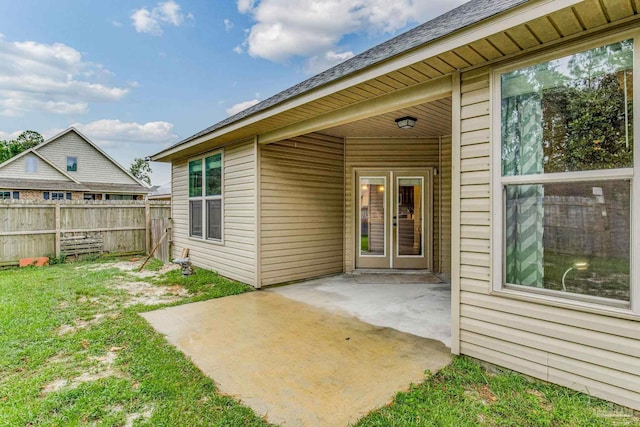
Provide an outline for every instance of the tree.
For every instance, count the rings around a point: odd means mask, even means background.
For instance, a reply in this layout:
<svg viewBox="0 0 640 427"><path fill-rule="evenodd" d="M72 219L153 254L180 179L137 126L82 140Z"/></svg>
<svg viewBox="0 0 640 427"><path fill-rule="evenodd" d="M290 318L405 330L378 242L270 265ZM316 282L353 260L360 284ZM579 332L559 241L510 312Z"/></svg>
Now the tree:
<svg viewBox="0 0 640 427"><path fill-rule="evenodd" d="M151 186L150 174L152 173L152 170L148 162L147 162L142 158L134 158L134 160L130 166L129 171L133 176Z"/></svg>
<svg viewBox="0 0 640 427"><path fill-rule="evenodd" d="M39 132L28 130L23 132L14 140L4 141L0 141L0 163L1 163L21 153L42 143L44 139Z"/></svg>

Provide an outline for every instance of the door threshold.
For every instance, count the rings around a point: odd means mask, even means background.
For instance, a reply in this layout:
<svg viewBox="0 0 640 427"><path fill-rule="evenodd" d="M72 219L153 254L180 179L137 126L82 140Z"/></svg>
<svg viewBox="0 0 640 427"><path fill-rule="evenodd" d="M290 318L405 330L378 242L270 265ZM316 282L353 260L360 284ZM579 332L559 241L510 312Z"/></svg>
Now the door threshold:
<svg viewBox="0 0 640 427"><path fill-rule="evenodd" d="M428 269L356 269L347 274L359 275L357 274L404 274L409 275L413 274L415 275L420 274L433 273Z"/></svg>

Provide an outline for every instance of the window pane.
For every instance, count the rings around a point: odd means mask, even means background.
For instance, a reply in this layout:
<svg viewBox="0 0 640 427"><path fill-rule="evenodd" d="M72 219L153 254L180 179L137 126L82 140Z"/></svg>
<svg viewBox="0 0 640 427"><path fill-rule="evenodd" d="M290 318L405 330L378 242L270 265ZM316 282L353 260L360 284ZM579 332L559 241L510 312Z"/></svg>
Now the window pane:
<svg viewBox="0 0 640 427"><path fill-rule="evenodd" d="M6 192L0 191L0 200L8 200L12 197L10 197L10 192Z"/></svg>
<svg viewBox="0 0 640 427"><path fill-rule="evenodd" d="M27 157L25 160L25 169L26 173L37 173L38 159L35 157Z"/></svg>
<svg viewBox="0 0 640 427"><path fill-rule="evenodd" d="M206 196L221 195L221 178L222 174L221 159L222 157L220 153L213 156L208 157L205 159L206 175Z"/></svg>
<svg viewBox="0 0 640 427"><path fill-rule="evenodd" d="M207 200L207 238L214 239L221 239L222 237L221 230L222 232L221 200Z"/></svg>
<svg viewBox="0 0 640 427"><path fill-rule="evenodd" d="M569 56L506 73L501 76L502 164L502 175L506 176L632 167L633 127L633 71L633 40L626 40L621 42L582 52Z"/></svg>
<svg viewBox="0 0 640 427"><path fill-rule="evenodd" d="M549 289L566 292L629 301L630 287L630 180L604 181L525 185L507 185L505 191L506 200L505 221L505 263L506 283Z"/></svg>
<svg viewBox="0 0 640 427"><path fill-rule="evenodd" d="M67 171L71 171L73 172L77 171L77 157L67 157Z"/></svg>
<svg viewBox="0 0 640 427"><path fill-rule="evenodd" d="M361 255L385 255L385 191L386 179L383 177L360 177L360 241Z"/></svg>
<svg viewBox="0 0 640 427"><path fill-rule="evenodd" d="M397 210L398 214L397 219L397 236L398 242L397 253L402 256L413 255L422 255L422 200L423 188L422 178L399 178L397 190L398 205Z"/></svg>
<svg viewBox="0 0 640 427"><path fill-rule="evenodd" d="M14 191L13 194L13 199L19 199L20 197L19 198L20 193L18 191Z"/></svg>
<svg viewBox="0 0 640 427"><path fill-rule="evenodd" d="M190 235L195 236L202 237L202 203L201 199L196 201L189 201L190 213L189 217L190 223Z"/></svg>
<svg viewBox="0 0 640 427"><path fill-rule="evenodd" d="M197 197L202 196L202 159L189 162L189 197Z"/></svg>

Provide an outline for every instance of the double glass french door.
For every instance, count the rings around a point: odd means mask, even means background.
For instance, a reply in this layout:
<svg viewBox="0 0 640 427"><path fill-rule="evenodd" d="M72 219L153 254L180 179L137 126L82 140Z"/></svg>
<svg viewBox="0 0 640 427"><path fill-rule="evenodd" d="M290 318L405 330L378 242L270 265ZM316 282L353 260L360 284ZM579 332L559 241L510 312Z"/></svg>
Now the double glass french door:
<svg viewBox="0 0 640 427"><path fill-rule="evenodd" d="M403 169L401 170L356 170L357 197L356 226L356 268L432 269L432 235L431 231L432 213L431 169Z"/></svg>

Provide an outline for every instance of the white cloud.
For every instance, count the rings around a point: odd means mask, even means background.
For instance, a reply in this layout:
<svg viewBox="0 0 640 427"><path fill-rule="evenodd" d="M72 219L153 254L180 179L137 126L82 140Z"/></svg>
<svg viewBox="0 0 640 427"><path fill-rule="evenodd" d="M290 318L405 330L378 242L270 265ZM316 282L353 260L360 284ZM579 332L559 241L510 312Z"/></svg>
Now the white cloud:
<svg viewBox="0 0 640 427"><path fill-rule="evenodd" d="M93 141L105 146L118 146L124 143L149 143L160 144L177 141L178 137L172 131L174 124L163 121L157 121L144 123L130 122L125 122L115 119L103 119L84 124L80 123L75 123L71 125L75 127L83 133Z"/></svg>
<svg viewBox="0 0 640 427"><path fill-rule="evenodd" d="M241 13L250 14L255 21L246 39L247 51L251 56L264 58L276 62L283 62L292 57L314 58L304 68L314 70L320 62L327 64L332 62L331 57L338 59L335 52L344 51L339 45L345 35L360 33L378 34L393 33L404 27L410 22L421 23L463 3L465 0L420 1L410 0L346 0L238 0L238 9Z"/></svg>
<svg viewBox="0 0 640 427"><path fill-rule="evenodd" d="M247 13L252 11L254 6L254 0L238 0L238 11L241 13Z"/></svg>
<svg viewBox="0 0 640 427"><path fill-rule="evenodd" d="M234 23L228 19L224 19L224 23L225 29L228 33L234 26Z"/></svg>
<svg viewBox="0 0 640 427"><path fill-rule="evenodd" d="M87 112L91 102L113 102L121 99L129 93L131 87L119 87L111 85L109 81L113 79L113 74L98 64L85 61L80 52L62 43L42 44L34 41L18 42L9 42L0 34L0 115L13 117L22 115L31 111L42 111L57 114L79 114Z"/></svg>
<svg viewBox="0 0 640 427"><path fill-rule="evenodd" d="M252 100L246 101L236 104L229 108L225 110L228 115L231 116L236 114L250 107L259 103L260 102L257 98Z"/></svg>
<svg viewBox="0 0 640 427"><path fill-rule="evenodd" d="M10 132L0 131L0 141L4 141L13 140L17 138L23 131L18 131Z"/></svg>
<svg viewBox="0 0 640 427"><path fill-rule="evenodd" d="M238 45L239 46L234 47L233 51L238 54L243 54L244 52L244 50L242 46Z"/></svg>
<svg viewBox="0 0 640 427"><path fill-rule="evenodd" d="M157 36L162 35L163 31L162 27L166 25L171 25L178 27L182 25L186 19L193 19L193 15L189 13L185 16L181 11L181 6L173 0L163 2L159 2L155 7L150 10L143 8L133 11L130 17L133 25L137 32L146 33Z"/></svg>

